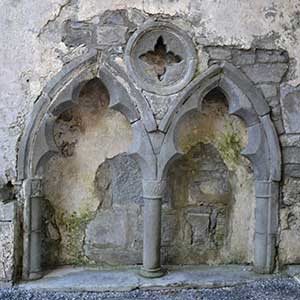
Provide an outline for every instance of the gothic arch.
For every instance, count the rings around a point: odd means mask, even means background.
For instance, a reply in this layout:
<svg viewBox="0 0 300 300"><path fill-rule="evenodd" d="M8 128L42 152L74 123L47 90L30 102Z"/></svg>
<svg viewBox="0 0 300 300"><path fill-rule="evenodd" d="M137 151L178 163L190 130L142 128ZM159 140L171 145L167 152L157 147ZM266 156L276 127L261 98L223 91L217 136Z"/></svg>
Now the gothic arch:
<svg viewBox="0 0 300 300"><path fill-rule="evenodd" d="M76 59L64 67L57 76L52 79L42 92L35 104L28 124L21 138L19 145L17 164L18 168L18 180L21 186L20 198L24 204L23 223L23 252L22 275L24 279L34 279L42 276L41 263L41 216L40 203L43 196L42 187L43 167L50 157L59 152L55 143L53 135L53 128L56 118L63 112L77 103L81 88L89 81L95 78L99 78L108 91L110 98L109 107L118 111L125 115L133 129L133 143L129 153L138 160L141 166L150 176L156 172L156 165L155 160L146 130L154 131L157 127L150 109L137 90L132 86L124 72L114 63L107 58L100 57L96 50L92 49L86 54ZM131 101L134 96L138 104Z"/></svg>
<svg viewBox="0 0 300 300"><path fill-rule="evenodd" d="M263 273L270 273L273 271L275 262L276 240L278 225L278 200L279 194L278 190L281 177L281 154L277 134L270 118L270 110L265 100L260 92L243 73L229 63L213 64L208 70L195 79L182 91L178 101L173 106L160 124L160 130L165 132L165 138L160 152L158 156L158 178L163 179L166 177L167 171L172 162L182 155L183 153L175 141L178 125L184 116L193 111L201 109L201 105L204 98L210 91L217 87L220 88L225 95L229 103L229 113L237 116L245 122L248 133L248 144L241 154L247 157L252 164L254 172L256 196L254 251L254 267L256 272Z"/></svg>
<svg viewBox="0 0 300 300"><path fill-rule="evenodd" d="M33 279L41 276L40 252L41 248L40 223L40 201L43 196L41 185L44 164L53 154L58 152L53 138L52 131L55 120L62 112L77 102L80 91L84 84L94 78L99 78L107 89L110 96L110 107L123 113L132 126L134 137L133 143L129 153L139 162L143 177L143 196L145 200L145 212L144 255L143 275L149 277L162 276L159 259L161 198L163 194L167 171L172 161L181 156L182 152L175 143L178 125L183 117L191 111L201 109L201 103L206 94L218 86L223 91L229 102L229 113L236 115L244 121L248 130L248 145L242 153L250 160L253 166L256 185L255 257L254 262L255 271L263 273L271 273L274 267L278 212L278 187L281 176L281 157L278 138L270 118L270 110L262 95L245 75L236 68L228 63L214 64L178 93L177 100L160 123L158 128L148 103L129 79L125 71L111 58L92 49L88 53L68 64L46 87L35 104L31 118L20 141L18 155L18 179L22 185L21 200L24 204L23 279Z"/></svg>

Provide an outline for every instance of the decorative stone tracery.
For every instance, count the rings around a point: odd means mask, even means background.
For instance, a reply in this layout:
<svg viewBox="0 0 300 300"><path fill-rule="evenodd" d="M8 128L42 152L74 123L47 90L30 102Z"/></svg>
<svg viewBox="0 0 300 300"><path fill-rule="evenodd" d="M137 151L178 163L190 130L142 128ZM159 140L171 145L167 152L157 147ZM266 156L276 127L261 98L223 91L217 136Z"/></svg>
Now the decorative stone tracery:
<svg viewBox="0 0 300 300"><path fill-rule="evenodd" d="M40 199L44 196L41 189L44 166L49 157L58 152L53 136L53 124L59 115L76 103L82 86L91 79L99 78L107 89L110 96L110 107L123 113L130 123L134 133L134 139L129 154L138 161L142 172L143 180L144 216L144 250L142 275L148 277L157 277L163 275L160 262L161 200L163 196L167 172L171 164L183 154L176 142L177 129L184 116L195 110L201 110L202 99L214 88L220 88L229 102L229 113L240 117L246 124L248 131L248 144L242 154L250 160L253 166L256 186L255 254L254 267L257 272L272 273L274 266L276 245L278 204L278 183L281 178L281 155L277 136L270 117L270 109L261 93L242 72L232 65L225 62L216 63L192 80L196 66L196 53L190 38L178 28L169 23L151 21L134 33L127 44L125 58L127 65L127 71L116 63L112 55L92 49L86 54L67 65L63 69L46 87L37 101L29 123L24 133L20 144L18 156L18 178L23 184L24 216L24 225L23 278L28 279L37 278L42 275L40 259L41 251L41 220ZM166 114L158 124L141 90L144 90L163 96L177 94Z"/></svg>

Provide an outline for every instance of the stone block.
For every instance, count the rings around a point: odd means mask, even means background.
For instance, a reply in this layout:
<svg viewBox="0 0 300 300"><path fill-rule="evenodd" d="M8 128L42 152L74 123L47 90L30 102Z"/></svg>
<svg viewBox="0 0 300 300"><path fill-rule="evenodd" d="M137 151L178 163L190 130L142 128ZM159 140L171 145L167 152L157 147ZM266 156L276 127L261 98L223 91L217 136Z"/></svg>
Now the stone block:
<svg viewBox="0 0 300 300"><path fill-rule="evenodd" d="M284 75L288 69L288 65L283 63L275 63L273 64L259 64L243 66L242 68L243 70L246 74L255 84L260 83L266 83L271 82L280 83Z"/></svg>
<svg viewBox="0 0 300 300"><path fill-rule="evenodd" d="M128 221L127 218L127 214L125 210L120 208L116 208L112 210L105 209L98 212L95 217L88 225L86 229L86 235L85 246L87 254L95 247L98 248L104 248L125 247L127 242L127 225Z"/></svg>
<svg viewBox="0 0 300 300"><path fill-rule="evenodd" d="M121 154L110 160L111 171L112 173L112 196L113 204L122 204L130 202L137 202L142 203L142 177L140 169L136 161L125 154Z"/></svg>
<svg viewBox="0 0 300 300"><path fill-rule="evenodd" d="M69 20L65 22L64 26L64 30L63 37L62 39L65 44L70 47L75 47L75 46L91 44L92 42L93 31L93 27L92 24L90 24L84 21L73 21Z"/></svg>
<svg viewBox="0 0 300 300"><path fill-rule="evenodd" d="M284 147L283 150L283 162L286 164L300 164L300 148L298 147Z"/></svg>
<svg viewBox="0 0 300 300"><path fill-rule="evenodd" d="M131 249L130 250L117 248L110 248L98 249L97 247L93 247L95 248L91 248L87 253L87 256L99 265L112 267L114 266L118 267L126 265L141 265L142 263L142 252L141 250L135 251Z"/></svg>
<svg viewBox="0 0 300 300"><path fill-rule="evenodd" d="M300 133L300 88L296 89L291 88L293 87L286 86L281 89L281 100L280 98L283 114L283 120L286 133Z"/></svg>
<svg viewBox="0 0 300 300"><path fill-rule="evenodd" d="M259 86L262 91L265 98L268 98L277 96L278 92L278 89L276 85L272 84L263 84L259 85Z"/></svg>
<svg viewBox="0 0 300 300"><path fill-rule="evenodd" d="M285 164L283 169L284 171L284 175L288 177L300 178L300 164Z"/></svg>
<svg viewBox="0 0 300 300"><path fill-rule="evenodd" d="M13 221L15 217L16 211L16 202L14 201L4 204L5 203L0 203L0 221Z"/></svg>
<svg viewBox="0 0 300 300"><path fill-rule="evenodd" d="M289 59L288 54L286 51L275 51L269 50L271 51L265 50L260 50L259 48L256 52L256 61L260 63L274 63L279 62L284 63L288 63Z"/></svg>
<svg viewBox="0 0 300 300"><path fill-rule="evenodd" d="M84 251L88 259L101 264L118 265L125 265L140 264L142 261L142 245L143 221L140 216L138 206L116 206L112 209L105 209L98 211L94 219L87 226L84 245Z"/></svg>
<svg viewBox="0 0 300 300"><path fill-rule="evenodd" d="M300 203L300 179L291 178L287 178L284 183L284 185L282 191L282 203L287 206L289 206Z"/></svg>
<svg viewBox="0 0 300 300"><path fill-rule="evenodd" d="M299 251L300 245L300 238L296 230L283 230L281 233L280 237L279 252L279 257L281 265L296 264L300 264L300 255Z"/></svg>
<svg viewBox="0 0 300 300"><path fill-rule="evenodd" d="M233 54L232 63L239 66L239 65L243 65L254 64L255 62L255 52L253 51L241 51L235 50L237 51L233 51Z"/></svg>
<svg viewBox="0 0 300 300"><path fill-rule="evenodd" d="M177 219L176 212L164 212L163 210L162 215L162 246L169 246L173 243L175 242L176 244L177 225L179 224L179 220Z"/></svg>
<svg viewBox="0 0 300 300"><path fill-rule="evenodd" d="M186 218L186 219L188 223L191 227L191 244L204 244L207 242L208 238L208 234L210 219L209 213L193 212L192 211L187 213Z"/></svg>
<svg viewBox="0 0 300 300"><path fill-rule="evenodd" d="M220 47L211 47L207 48L208 51L211 59L216 60L230 60L232 56L231 50L229 49L224 48Z"/></svg>
<svg viewBox="0 0 300 300"><path fill-rule="evenodd" d="M104 25L134 25L129 21L128 16L128 10L123 9L119 9L117 10L108 10L103 13L99 18L99 24Z"/></svg>
<svg viewBox="0 0 300 300"><path fill-rule="evenodd" d="M115 25L104 25L96 28L95 34L96 38L96 47L100 47L101 48L107 46L114 46L121 45L125 44L126 40L127 30L129 29L125 26Z"/></svg>
<svg viewBox="0 0 300 300"><path fill-rule="evenodd" d="M280 142L283 148L284 147L299 147L300 149L300 134L295 134L293 135L286 135L280 136Z"/></svg>
<svg viewBox="0 0 300 300"><path fill-rule="evenodd" d="M13 279L14 269L14 224L11 222L0 222L0 276L0 280L6 281L10 281Z"/></svg>
<svg viewBox="0 0 300 300"><path fill-rule="evenodd" d="M279 257L281 264L299 264L300 262L299 247L300 249L300 234L299 236L300 228L300 206L296 205L295 205L281 209L280 213L281 225L282 229L280 235L279 253ZM292 198L295 194L291 195L287 195L287 197L292 196ZM297 188L298 193L300 188ZM293 189L293 183L291 187Z"/></svg>

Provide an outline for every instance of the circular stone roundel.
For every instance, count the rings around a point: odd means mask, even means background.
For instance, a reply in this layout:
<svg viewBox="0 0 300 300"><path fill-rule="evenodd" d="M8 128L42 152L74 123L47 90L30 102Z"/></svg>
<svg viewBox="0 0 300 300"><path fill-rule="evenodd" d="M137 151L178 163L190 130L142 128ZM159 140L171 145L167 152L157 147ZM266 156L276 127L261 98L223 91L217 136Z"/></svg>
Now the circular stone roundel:
<svg viewBox="0 0 300 300"><path fill-rule="evenodd" d="M146 24L132 35L128 42L125 54L125 59L129 74L138 85L143 89L147 91L162 95L169 95L177 92L186 86L193 77L196 67L196 53L192 41L188 35L175 25L160 21L152 22Z"/></svg>

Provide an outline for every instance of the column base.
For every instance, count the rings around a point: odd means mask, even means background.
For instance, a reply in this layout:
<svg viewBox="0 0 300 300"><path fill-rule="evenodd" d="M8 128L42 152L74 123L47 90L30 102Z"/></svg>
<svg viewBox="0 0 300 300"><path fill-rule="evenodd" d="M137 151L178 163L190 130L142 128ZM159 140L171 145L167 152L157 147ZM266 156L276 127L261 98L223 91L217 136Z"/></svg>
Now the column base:
<svg viewBox="0 0 300 300"><path fill-rule="evenodd" d="M42 271L38 272L31 272L29 275L27 280L31 281L32 280L36 280L42 278L44 274L43 273Z"/></svg>
<svg viewBox="0 0 300 300"><path fill-rule="evenodd" d="M159 278L163 276L167 273L167 271L161 268L153 269L146 269L142 267L140 271L139 270L139 275L145 278L151 279L152 278Z"/></svg>

